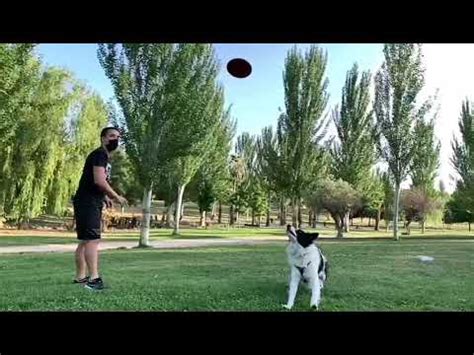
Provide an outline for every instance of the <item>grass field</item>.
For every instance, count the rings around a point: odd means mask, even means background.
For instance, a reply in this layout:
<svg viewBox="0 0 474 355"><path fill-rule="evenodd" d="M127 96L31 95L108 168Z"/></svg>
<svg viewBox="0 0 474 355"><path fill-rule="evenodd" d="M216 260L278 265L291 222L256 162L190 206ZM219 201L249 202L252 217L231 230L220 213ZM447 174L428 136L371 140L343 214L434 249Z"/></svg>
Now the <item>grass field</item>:
<svg viewBox="0 0 474 355"><path fill-rule="evenodd" d="M206 248L183 250L124 250L103 252L101 260L102 272L108 289L95 293L71 283L73 275L73 254L45 254L5 255L0 258L0 310L79 311L114 311L127 310L150 311L281 311L280 307L286 300L288 270L283 242L270 245L245 247ZM474 293L473 266L474 242L459 240L407 240L397 242L381 240L344 243L324 240L321 245L331 264L329 279L325 289L321 310L326 311L403 311L474 310ZM301 311L309 310L309 291L301 287L294 310ZM415 255L427 255L435 257L433 264L424 264L416 259Z"/></svg>

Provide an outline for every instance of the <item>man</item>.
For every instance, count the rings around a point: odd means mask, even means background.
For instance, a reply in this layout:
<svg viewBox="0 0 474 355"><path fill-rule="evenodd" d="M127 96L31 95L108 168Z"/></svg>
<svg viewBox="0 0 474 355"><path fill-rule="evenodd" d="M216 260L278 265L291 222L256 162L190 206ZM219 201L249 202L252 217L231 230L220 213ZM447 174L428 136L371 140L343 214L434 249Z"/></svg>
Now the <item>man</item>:
<svg viewBox="0 0 474 355"><path fill-rule="evenodd" d="M101 223L102 211L105 201L106 207L112 207L112 201L115 201L122 205L127 203L126 199L115 192L110 185L110 178L111 166L109 163L110 154L117 149L120 137L120 133L116 127L106 127L101 132L101 147L89 154L86 160L78 188L73 201L77 235L79 242L75 255L76 265L76 276L74 283L84 284L88 288L92 290L100 290L104 287L103 282L99 275L98 268L98 249L101 236Z"/></svg>

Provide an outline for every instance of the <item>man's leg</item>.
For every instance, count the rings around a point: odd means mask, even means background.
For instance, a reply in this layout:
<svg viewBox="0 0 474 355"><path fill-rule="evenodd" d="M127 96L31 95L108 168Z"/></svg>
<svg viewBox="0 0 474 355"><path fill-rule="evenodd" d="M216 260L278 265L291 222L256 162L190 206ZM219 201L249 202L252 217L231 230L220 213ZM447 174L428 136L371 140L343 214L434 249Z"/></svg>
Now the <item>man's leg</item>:
<svg viewBox="0 0 474 355"><path fill-rule="evenodd" d="M95 239L97 240L90 240L85 242L85 259L89 273L90 280L93 280L99 278L98 265L98 255L99 239Z"/></svg>
<svg viewBox="0 0 474 355"><path fill-rule="evenodd" d="M76 249L75 255L76 269L76 280L80 280L84 279L87 275L87 266L85 256L85 248L86 244L82 241L79 241L79 243Z"/></svg>

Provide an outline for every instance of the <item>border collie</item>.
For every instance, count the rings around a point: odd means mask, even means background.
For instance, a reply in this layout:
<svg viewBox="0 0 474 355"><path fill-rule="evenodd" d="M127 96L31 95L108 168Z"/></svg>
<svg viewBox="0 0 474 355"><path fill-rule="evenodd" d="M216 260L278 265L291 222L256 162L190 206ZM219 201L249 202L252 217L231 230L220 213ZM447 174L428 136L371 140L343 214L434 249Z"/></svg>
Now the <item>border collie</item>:
<svg viewBox="0 0 474 355"><path fill-rule="evenodd" d="M289 244L287 248L288 261L290 265L290 276L288 302L283 307L290 310L293 307L299 284L302 281L312 292L310 306L318 310L321 298L321 292L328 275L328 264L327 260L322 253L320 248L313 243L319 236L319 233L307 233L301 230L296 230L292 225L287 225L287 232L289 239Z"/></svg>

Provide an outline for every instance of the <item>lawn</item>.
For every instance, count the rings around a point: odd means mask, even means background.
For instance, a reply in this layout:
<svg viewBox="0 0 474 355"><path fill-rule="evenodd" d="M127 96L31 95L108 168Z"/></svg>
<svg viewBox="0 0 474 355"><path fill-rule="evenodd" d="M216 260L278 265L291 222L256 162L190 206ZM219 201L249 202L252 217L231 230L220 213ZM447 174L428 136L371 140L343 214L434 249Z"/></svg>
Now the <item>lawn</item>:
<svg viewBox="0 0 474 355"><path fill-rule="evenodd" d="M169 250L123 250L102 252L101 265L107 289L94 293L71 283L73 267L73 254L45 254L5 255L0 258L0 311L12 310L67 311L131 310L150 311L278 311L286 299L288 270L283 242L269 245ZM382 240L344 243L324 240L321 245L331 264L329 279L324 293L322 311L403 311L474 310L474 293L473 266L474 242L458 240L406 240L399 242ZM301 287L294 310L309 311L309 291ZM415 255L427 255L435 257L433 264L424 264L416 259Z"/></svg>

